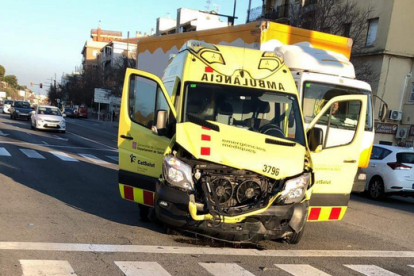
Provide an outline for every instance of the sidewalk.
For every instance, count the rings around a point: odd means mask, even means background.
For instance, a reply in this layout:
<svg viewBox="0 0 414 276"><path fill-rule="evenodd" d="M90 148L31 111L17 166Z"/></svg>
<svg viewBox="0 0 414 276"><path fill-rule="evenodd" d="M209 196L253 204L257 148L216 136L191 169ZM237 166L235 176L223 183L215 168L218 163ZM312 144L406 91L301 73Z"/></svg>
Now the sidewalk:
<svg viewBox="0 0 414 276"><path fill-rule="evenodd" d="M98 121L97 117L98 117L96 113L94 114L88 114L88 118L87 119L83 119L81 120L89 121L95 123L106 125L110 125L116 128L120 127L119 126L119 118L116 118L116 120L112 122L110 120L106 119L105 120L99 119Z"/></svg>

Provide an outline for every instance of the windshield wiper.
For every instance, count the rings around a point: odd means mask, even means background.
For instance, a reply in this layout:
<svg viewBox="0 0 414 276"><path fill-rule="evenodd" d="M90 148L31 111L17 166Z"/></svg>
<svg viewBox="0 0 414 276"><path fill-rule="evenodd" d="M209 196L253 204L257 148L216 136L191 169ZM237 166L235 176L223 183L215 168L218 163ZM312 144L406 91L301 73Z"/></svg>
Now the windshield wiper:
<svg viewBox="0 0 414 276"><path fill-rule="evenodd" d="M207 121L196 116L192 115L188 113L187 112L187 117L188 121L193 123L210 129L215 131L219 132L220 130L219 126L211 123Z"/></svg>

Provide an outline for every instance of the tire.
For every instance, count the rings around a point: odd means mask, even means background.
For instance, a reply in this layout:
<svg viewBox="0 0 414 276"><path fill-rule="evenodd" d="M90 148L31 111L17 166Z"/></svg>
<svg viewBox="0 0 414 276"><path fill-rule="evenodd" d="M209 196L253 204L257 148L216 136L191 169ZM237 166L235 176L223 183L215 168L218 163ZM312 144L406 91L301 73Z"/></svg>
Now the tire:
<svg viewBox="0 0 414 276"><path fill-rule="evenodd" d="M293 231L293 233L285 239L288 244L298 244L302 238L304 233L306 222L305 224L302 228L301 231L297 232Z"/></svg>
<svg viewBox="0 0 414 276"><path fill-rule="evenodd" d="M12 120L14 119L12 113L10 116L11 121Z"/></svg>
<svg viewBox="0 0 414 276"><path fill-rule="evenodd" d="M374 200L379 200L383 199L385 194L384 189L384 184L382 178L378 177L373 177L375 178L372 178L369 184L368 193L369 198L373 199Z"/></svg>
<svg viewBox="0 0 414 276"><path fill-rule="evenodd" d="M63 134L65 134L67 132L65 131L59 131Z"/></svg>
<svg viewBox="0 0 414 276"><path fill-rule="evenodd" d="M31 125L31 129L34 130L35 129L32 123Z"/></svg>

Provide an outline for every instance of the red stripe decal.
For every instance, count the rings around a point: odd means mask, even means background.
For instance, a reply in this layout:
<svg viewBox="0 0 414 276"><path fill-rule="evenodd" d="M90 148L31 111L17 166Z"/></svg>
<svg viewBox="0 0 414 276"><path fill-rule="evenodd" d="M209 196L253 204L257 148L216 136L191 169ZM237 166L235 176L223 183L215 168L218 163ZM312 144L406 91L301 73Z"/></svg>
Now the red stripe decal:
<svg viewBox="0 0 414 276"><path fill-rule="evenodd" d="M321 210L321 208L312 208L309 215L308 220L318 220Z"/></svg>
<svg viewBox="0 0 414 276"><path fill-rule="evenodd" d="M210 135L206 135L202 134L201 136L201 140L206 141L211 141L211 136Z"/></svg>
<svg viewBox="0 0 414 276"><path fill-rule="evenodd" d="M133 188L128 186L124 186L124 195L125 199L131 200L134 201L134 197Z"/></svg>
<svg viewBox="0 0 414 276"><path fill-rule="evenodd" d="M214 72L212 71L214 70L210 67L205 67L205 72L210 73Z"/></svg>
<svg viewBox="0 0 414 276"><path fill-rule="evenodd" d="M212 130L210 128L202 126L202 129L207 130Z"/></svg>
<svg viewBox="0 0 414 276"><path fill-rule="evenodd" d="M210 155L210 148L208 147L201 147L201 155Z"/></svg>
<svg viewBox="0 0 414 276"><path fill-rule="evenodd" d="M341 208L332 208L329 218L331 220L338 220L341 212Z"/></svg>
<svg viewBox="0 0 414 276"><path fill-rule="evenodd" d="M144 204L152 206L154 205L154 201L153 194L154 193L150 192L144 190L143 193L144 200Z"/></svg>

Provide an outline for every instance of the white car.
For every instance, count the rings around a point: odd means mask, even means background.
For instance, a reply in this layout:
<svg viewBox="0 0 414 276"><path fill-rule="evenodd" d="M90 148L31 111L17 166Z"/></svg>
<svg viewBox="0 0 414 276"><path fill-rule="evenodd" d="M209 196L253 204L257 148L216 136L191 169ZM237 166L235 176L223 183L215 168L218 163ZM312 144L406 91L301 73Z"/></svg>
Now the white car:
<svg viewBox="0 0 414 276"><path fill-rule="evenodd" d="M382 145L380 144L375 144L371 156L369 167L363 170L366 174L366 184L365 189L368 193L369 197L376 200L383 198L386 195L398 195L414 197L414 150L408 148Z"/></svg>
<svg viewBox="0 0 414 276"><path fill-rule="evenodd" d="M11 106L13 103L13 101L11 100L7 100L4 102L3 109L3 114L10 114L10 110Z"/></svg>
<svg viewBox="0 0 414 276"><path fill-rule="evenodd" d="M43 129L56 130L65 133L66 129L66 123L64 117L64 113L63 116L61 112L58 107L41 105L36 108L36 111L32 111L31 118L31 128L36 130L39 129Z"/></svg>

